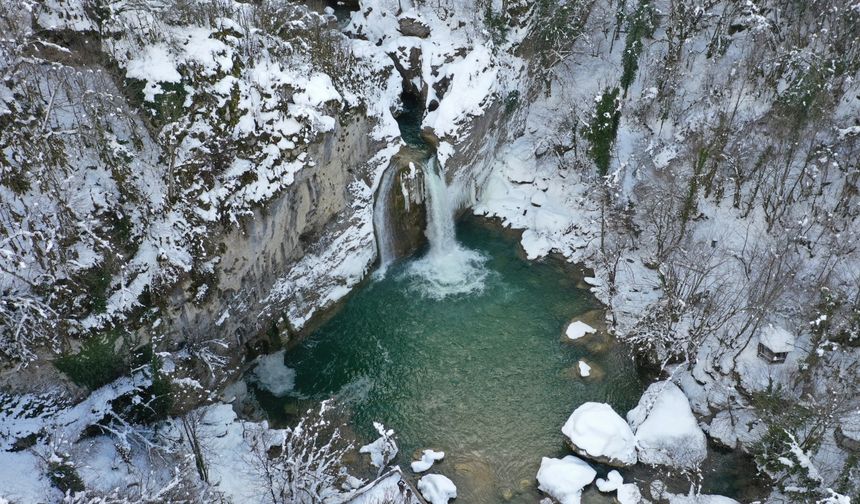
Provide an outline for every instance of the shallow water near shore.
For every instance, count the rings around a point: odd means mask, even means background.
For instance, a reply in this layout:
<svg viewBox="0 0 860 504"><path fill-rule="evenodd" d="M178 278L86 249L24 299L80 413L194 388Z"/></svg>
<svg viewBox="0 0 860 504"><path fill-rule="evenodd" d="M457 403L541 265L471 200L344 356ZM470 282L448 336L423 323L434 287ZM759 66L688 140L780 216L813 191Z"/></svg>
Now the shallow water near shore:
<svg viewBox="0 0 860 504"><path fill-rule="evenodd" d="M519 254L516 242L475 217L466 217L456 226L459 244L484 257L483 289L437 298L423 294L410 270L412 258L393 264L383 279L364 284L347 299L337 314L286 355L286 364L297 371L293 396L262 401L273 420L286 421L285 410L298 399L319 400L334 396L349 407L351 425L363 442L374 439L373 421L379 421L396 431L400 449L398 461L406 468L416 452L426 448L446 451L446 459L431 470L449 476L457 484L461 503L537 502L535 475L542 457L567 455L560 429L569 414L584 401L607 402L622 414L635 405L643 389L631 356L611 339L591 345L563 341L563 332L568 322L585 314L599 317L600 304L581 286L580 275L562 260L526 261ZM580 378L576 365L583 358L595 369L591 378Z"/></svg>

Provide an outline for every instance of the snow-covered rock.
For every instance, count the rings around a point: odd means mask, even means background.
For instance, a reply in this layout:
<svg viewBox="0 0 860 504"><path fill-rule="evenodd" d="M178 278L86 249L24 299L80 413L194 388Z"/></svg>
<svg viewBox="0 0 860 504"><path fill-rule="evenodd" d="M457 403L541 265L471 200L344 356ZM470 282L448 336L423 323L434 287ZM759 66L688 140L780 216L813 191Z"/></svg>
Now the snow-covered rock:
<svg viewBox="0 0 860 504"><path fill-rule="evenodd" d="M617 470L612 470L607 475L607 479L599 478L595 482L599 491L605 493L616 492L616 500L621 504L640 504L644 501L638 486L634 483L624 484L622 475Z"/></svg>
<svg viewBox="0 0 860 504"><path fill-rule="evenodd" d="M584 461L575 456L570 455L560 459L543 457L540 468L537 474L539 489L556 500L561 504L580 504L583 489L595 479L596 471Z"/></svg>
<svg viewBox="0 0 860 504"><path fill-rule="evenodd" d="M835 432L837 442L846 449L854 451L860 451L860 411L854 411L841 418Z"/></svg>
<svg viewBox="0 0 860 504"><path fill-rule="evenodd" d="M0 503L15 502L58 502L62 499L60 491L55 488L47 477L44 462L34 453L27 451L12 452L0 450Z"/></svg>
<svg viewBox="0 0 860 504"><path fill-rule="evenodd" d="M374 422L374 425L381 436L371 443L363 446L359 450L360 453L365 453L370 455L372 465L381 469L387 465L398 453L398 448L393 438L394 433L393 429L386 430L384 426L378 422Z"/></svg>
<svg viewBox="0 0 860 504"><path fill-rule="evenodd" d="M426 471L434 464L434 462L442 460L445 456L445 452L438 452L431 449L424 450L420 460L411 462L411 467L412 471L418 473Z"/></svg>
<svg viewBox="0 0 860 504"><path fill-rule="evenodd" d="M591 458L602 463L618 466L628 466L637 463L636 444L635 436L629 425L606 403L586 402L577 408L570 416L562 428L562 432L567 438L574 451L583 456Z"/></svg>
<svg viewBox="0 0 860 504"><path fill-rule="evenodd" d="M620 504L640 504L646 502L643 498L641 492L635 483L627 483L629 484L624 484L619 487L616 494L616 498Z"/></svg>
<svg viewBox="0 0 860 504"><path fill-rule="evenodd" d="M453 482L445 476L437 474L431 474L423 476L418 482L417 487L423 497L431 504L446 504L452 499L457 498L457 489Z"/></svg>
<svg viewBox="0 0 860 504"><path fill-rule="evenodd" d="M667 493L667 492L663 493L663 499L667 500L670 504L739 504L739 502L730 498L718 495L695 494L691 491L689 495Z"/></svg>
<svg viewBox="0 0 860 504"><path fill-rule="evenodd" d="M579 372L581 377L586 377L590 376L591 370L591 366L590 366L585 362L581 360L578 362L578 366Z"/></svg>
<svg viewBox="0 0 860 504"><path fill-rule="evenodd" d="M772 324L769 324L761 330L759 341L772 351L777 353L790 352L794 350L795 340L795 336L783 328Z"/></svg>
<svg viewBox="0 0 860 504"><path fill-rule="evenodd" d="M395 466L388 472L375 480L365 484L362 480L353 481L352 485L356 491L346 501L334 500L332 502L344 502L350 504L378 504L382 503L401 504L421 504L417 495L411 494L407 496L404 491L403 475L399 467Z"/></svg>
<svg viewBox="0 0 860 504"><path fill-rule="evenodd" d="M571 340L576 340L588 334L592 334L596 332L596 329L585 323L577 320L569 324L565 332L566 337Z"/></svg>
<svg viewBox="0 0 860 504"><path fill-rule="evenodd" d="M641 462L685 468L697 467L707 457L707 445L705 436L692 413L688 399L676 385L668 380L651 384L641 398L637 406L627 414L627 420L634 432L638 446L638 457Z"/></svg>
<svg viewBox="0 0 860 504"><path fill-rule="evenodd" d="M597 478L595 483L599 491L606 493L618 490L623 484L623 478L618 471L612 470L607 475L607 479Z"/></svg>
<svg viewBox="0 0 860 504"><path fill-rule="evenodd" d="M766 431L766 426L752 409L727 409L718 412L712 420L708 429L708 435L730 448L737 448L738 444L748 446L760 440Z"/></svg>

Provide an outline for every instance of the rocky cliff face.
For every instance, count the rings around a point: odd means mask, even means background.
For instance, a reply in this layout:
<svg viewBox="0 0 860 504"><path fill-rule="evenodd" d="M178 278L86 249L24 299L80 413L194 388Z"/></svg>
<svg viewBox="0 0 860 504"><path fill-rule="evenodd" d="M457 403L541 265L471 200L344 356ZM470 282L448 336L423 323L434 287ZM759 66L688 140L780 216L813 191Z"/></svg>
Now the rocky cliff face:
<svg viewBox="0 0 860 504"><path fill-rule="evenodd" d="M301 331L315 315L341 298L370 270L376 255L372 215L374 195L385 167L395 169L397 181L390 193L400 256L409 254L424 243L423 183L417 155L404 148L392 114L402 107L400 96L404 89L419 95L424 132L433 140L450 185L462 189L461 202L468 205L487 170L478 160L495 149L501 118L496 68L510 63L492 55L479 34L480 26L463 25L448 9L400 11L383 1L361 4L341 34L333 17L290 4L269 12L262 6L226 3L216 17L197 3L120 5L103 12L72 1L45 4L31 12L9 10L10 42L4 48L9 76L2 89L4 130L3 225L16 239L12 251L1 258L4 273L28 264L27 274L3 276L13 295L3 307L4 349L7 365L54 357L57 352L75 353L87 338L119 330L130 346L150 344L165 350L203 346L236 362L245 346L274 326L288 335ZM39 158L34 171L31 141L41 137L52 156ZM91 223L86 233L76 232L72 222ZM282 25L294 26L289 33L269 33Z"/></svg>
<svg viewBox="0 0 860 504"><path fill-rule="evenodd" d="M349 190L352 184L370 186L374 173L368 161L382 144L371 137L372 119L355 114L343 123L338 122L332 132L326 134L317 142L308 145L307 154L315 165L298 172L293 183L285 191L263 207L256 209L236 226L225 229L219 239L220 258L216 268L217 280L214 284L215 292L202 304L193 302L194 293L187 282L173 290L168 318L172 321L171 330L187 337L218 334L237 346L246 344L275 324L282 330L290 327L280 317L295 300L284 297L276 300L269 298L273 287L304 256L321 247L344 231L344 222L349 223L351 215L366 211L367 198Z"/></svg>

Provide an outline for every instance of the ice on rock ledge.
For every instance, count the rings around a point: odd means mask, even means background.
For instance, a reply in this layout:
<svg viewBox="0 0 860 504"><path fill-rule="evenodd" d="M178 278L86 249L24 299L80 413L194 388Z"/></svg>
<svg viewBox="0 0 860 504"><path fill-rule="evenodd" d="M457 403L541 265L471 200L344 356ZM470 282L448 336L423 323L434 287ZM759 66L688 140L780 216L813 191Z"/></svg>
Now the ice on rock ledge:
<svg viewBox="0 0 860 504"><path fill-rule="evenodd" d="M641 398L637 406L627 414L627 420L634 431L639 450L638 455L640 461L649 464L669 465L674 467L691 468L698 466L707 457L707 448L706 439L691 410L689 401L680 388L670 381L662 381L651 384Z"/></svg>
<svg viewBox="0 0 860 504"><path fill-rule="evenodd" d="M567 437L572 448L580 455L594 459L600 462L623 467L637 463L636 443L634 434L627 422L606 403L586 402L577 408L570 416L562 428L562 433Z"/></svg>
<svg viewBox="0 0 860 504"><path fill-rule="evenodd" d="M457 489L453 482L448 478L442 475L434 474L424 475L418 482L417 487L423 497L431 504L447 504L449 500L457 497Z"/></svg>
<svg viewBox="0 0 860 504"><path fill-rule="evenodd" d="M434 463L434 462L442 460L445 456L445 452L438 452L431 449L427 449L423 451L421 459L417 461L413 461L411 464L412 471L416 473L420 473L428 470Z"/></svg>
<svg viewBox="0 0 860 504"><path fill-rule="evenodd" d="M576 340L583 337L587 334L591 334L596 333L596 329L585 323L581 321L573 321L567 328L565 332L567 338L571 340Z"/></svg>
<svg viewBox="0 0 860 504"><path fill-rule="evenodd" d="M270 392L277 397L282 397L294 389L296 371L286 366L284 362L285 351L282 350L275 353L259 357L257 364L253 371L252 375L255 382L262 388Z"/></svg>
<svg viewBox="0 0 860 504"><path fill-rule="evenodd" d="M560 459L543 457L540 468L537 474L539 489L556 500L561 504L580 504L582 490L593 481L597 472L585 462L577 457L570 455Z"/></svg>

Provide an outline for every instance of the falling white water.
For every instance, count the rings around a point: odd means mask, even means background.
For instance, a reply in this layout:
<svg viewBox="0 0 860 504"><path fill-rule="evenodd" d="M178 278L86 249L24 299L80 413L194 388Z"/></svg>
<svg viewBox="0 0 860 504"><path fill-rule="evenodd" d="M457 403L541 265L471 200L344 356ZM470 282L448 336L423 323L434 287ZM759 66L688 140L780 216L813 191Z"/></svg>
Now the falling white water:
<svg viewBox="0 0 860 504"><path fill-rule="evenodd" d="M424 296L436 299L441 299L451 295L475 293L483 290L487 271L484 267L485 257L478 252L467 249L457 242L455 233L454 210L449 199L449 189L445 182L444 175L437 169L435 157L431 157L424 167L427 214L426 234L430 244L429 252L422 258L412 262L406 270L406 275L413 280L412 286Z"/></svg>
<svg viewBox="0 0 860 504"><path fill-rule="evenodd" d="M374 226L380 263L378 273L382 278L390 265L396 258L396 254L394 238L390 223L390 218L388 204L390 191L395 178L396 167L391 167L383 173L374 206L373 217Z"/></svg>
<svg viewBox="0 0 860 504"><path fill-rule="evenodd" d="M427 216L427 225L425 233L430 243L430 249L429 254L439 256L445 255L459 246L456 240L455 227L452 208L448 196L448 189L443 176L436 168L436 157L431 157L427 162L425 168L425 185L428 199Z"/></svg>

